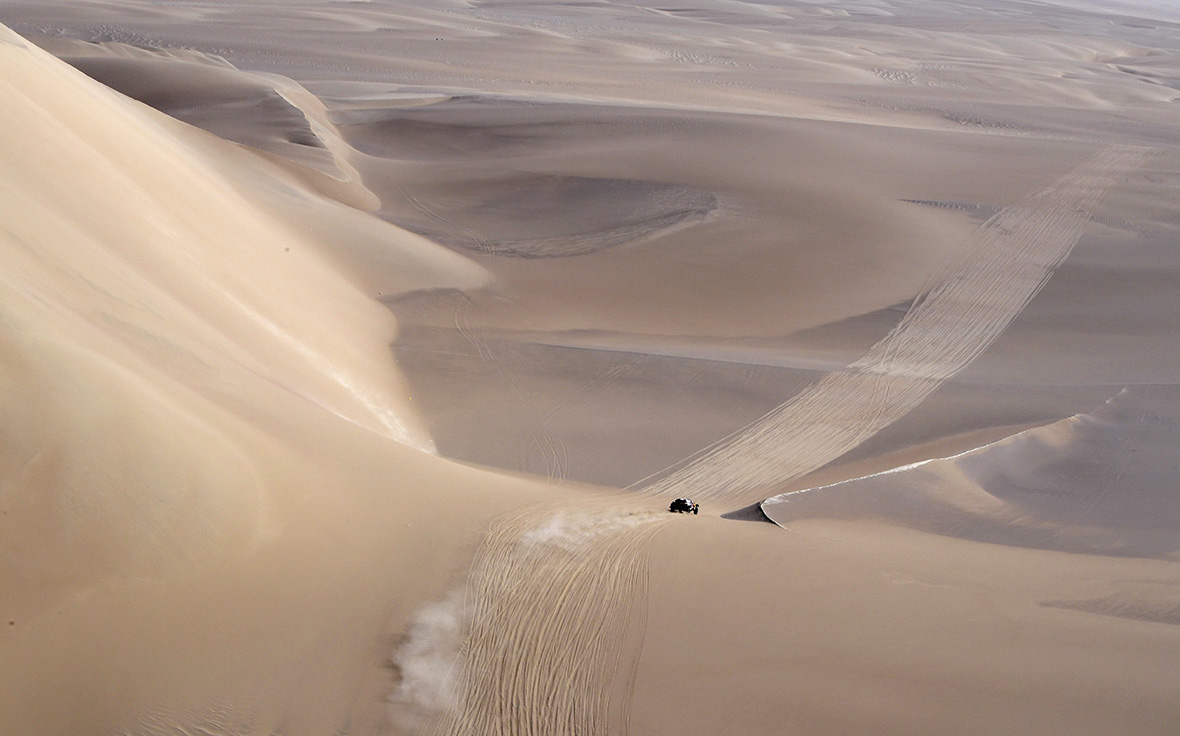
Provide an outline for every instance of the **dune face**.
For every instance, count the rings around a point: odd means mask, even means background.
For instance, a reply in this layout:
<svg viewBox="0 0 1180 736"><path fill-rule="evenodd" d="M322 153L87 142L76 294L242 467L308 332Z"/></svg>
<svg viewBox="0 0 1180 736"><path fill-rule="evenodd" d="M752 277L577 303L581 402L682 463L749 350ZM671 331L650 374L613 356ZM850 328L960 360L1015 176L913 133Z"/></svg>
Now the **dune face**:
<svg viewBox="0 0 1180 736"><path fill-rule="evenodd" d="M1166 2L990 2L980 7L920 1L764 4L701 0L674 7L628 3L182 2L15 2L1 6L0 91L0 681L0 712L12 733L427 734L441 735L1175 733L1180 645L1180 501L1178 481L1180 326L1180 17ZM699 516L666 513L681 495L701 503Z"/></svg>
<svg viewBox="0 0 1180 736"><path fill-rule="evenodd" d="M395 334L391 317L357 292L342 275L309 276L328 269L305 253L313 244L274 220L275 213L247 205L249 193L237 191L250 180L236 182L201 159L200 148L211 142L164 119L145 115L100 86L88 83L34 50L14 48L10 93L18 103L8 115L10 137L30 141L10 153L9 237L20 255L36 260L65 259L74 253L51 250L70 240L70 229L87 229L74 236L79 264L58 278L95 280L91 290L113 302L135 300L143 304L99 305L88 318L146 332L145 342L155 337L154 330L133 318L136 307L159 322L189 322L189 333L231 353L257 346L255 364L242 355L243 366L275 384L303 379L315 387L307 398L356 423L404 442L424 442L409 422L383 406L400 400L383 344ZM282 314L279 304L297 289L324 305L323 326ZM118 278L118 267L143 280L141 292L127 298L101 280ZM97 99L98 113L69 105L72 97L82 94ZM55 163L59 169L69 162L80 174L66 183L56 176ZM71 202L72 211L50 218L58 198ZM369 356L350 337L371 333ZM198 360L200 354L180 344L178 360ZM73 134L72 145L61 146L52 133ZM184 145L199 149L197 156L185 158ZM336 323L351 325L354 335L339 332ZM120 206L126 216L107 215ZM265 192L252 195L257 199L276 195ZM63 288L67 299L82 299ZM366 369L369 375L348 375ZM269 186L278 190L281 178Z"/></svg>
<svg viewBox="0 0 1180 736"><path fill-rule="evenodd" d="M323 254L315 237L293 227L292 207L313 212L338 235L373 239L373 224L356 224L357 213L296 187L283 169L113 93L5 29L3 54L3 186L3 370L0 484L3 502L6 722L17 732L101 732L175 720L203 724L210 709L232 706L240 719L265 718L270 708L215 689L228 668L260 686L299 660L291 640L255 642L252 667L238 664L240 622L265 618L281 596L264 593L238 598L234 589L271 568L298 570L300 555L331 551L324 535L355 502L382 485L390 464L402 469L394 485L409 483L433 447L410 402L388 345L396 333L395 319L355 282L338 256ZM401 256L401 284L462 286L480 282L479 269L449 254L424 248ZM347 581L350 568L377 552L356 553L387 535L395 516L386 512L384 526L349 532L353 554L317 566L315 576L335 568ZM329 614L340 625L380 626L390 604L358 599ZM377 462L361 472L347 472L349 442ZM330 696L305 717L342 718ZM297 532L310 512L328 525L310 536ZM207 645L205 655L168 645L189 636ZM177 679L165 671L174 656L190 673ZM347 644L327 660L356 661ZM211 610L236 610L242 621L210 615ZM133 682L159 678L151 696ZM292 626L290 615L272 614L277 622ZM353 496L322 503L351 487ZM420 482L426 496L439 478Z"/></svg>

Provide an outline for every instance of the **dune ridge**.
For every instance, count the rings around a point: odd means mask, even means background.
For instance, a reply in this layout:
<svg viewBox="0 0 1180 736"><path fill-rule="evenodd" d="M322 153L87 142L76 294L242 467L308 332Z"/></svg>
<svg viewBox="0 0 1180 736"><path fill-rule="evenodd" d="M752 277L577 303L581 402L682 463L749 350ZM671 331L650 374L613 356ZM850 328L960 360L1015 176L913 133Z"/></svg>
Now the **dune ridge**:
<svg viewBox="0 0 1180 736"><path fill-rule="evenodd" d="M1034 428L950 456L931 458L866 476L771 497L761 504L770 519L783 527L803 518L843 518L866 515L904 525L917 525L926 531L994 543L1096 555L1174 559L1179 551L1173 530L1180 508L1161 486L1164 434L1173 414L1165 401L1168 386L1128 386L1093 411ZM1090 482L1084 485L1075 480L1085 476Z"/></svg>
<svg viewBox="0 0 1180 736"><path fill-rule="evenodd" d="M465 500L498 488L506 505L531 484L458 467L436 456L390 353L397 322L368 289L478 285L485 274L467 260L308 189L266 158L160 114L89 79L3 27L0 32L0 136L9 142L0 153L0 415L0 534L6 551L0 586L5 613L2 711L13 733L150 732L167 728L281 729L286 717L301 721L294 733L323 733L380 706L355 701L358 688L383 686L386 673L371 647L387 622L409 615L397 597L420 586L443 585L415 577L424 569L447 568L457 546L424 559L406 553L423 540L432 504L458 499L453 521L476 529L498 506ZM403 267L366 285L356 277L358 263L323 248L326 237L351 239ZM252 621L269 621L271 634Z"/></svg>
<svg viewBox="0 0 1180 736"><path fill-rule="evenodd" d="M325 105L299 83L282 75L241 71L219 56L181 49L146 49L114 42L96 44L62 39L45 39L42 46L97 81L184 122L269 155L272 161L290 170L317 191L357 209L374 210L380 205L379 198L365 187L350 160L352 150L329 119Z"/></svg>
<svg viewBox="0 0 1180 736"><path fill-rule="evenodd" d="M84 278L114 277L124 268L139 278L141 307L111 305L101 282L94 285L100 299L94 307L63 291L60 298L79 301L75 309L87 312L91 323L128 322L154 336L164 318L184 325L205 344L237 356L247 370L319 403L340 416L401 441L430 446L403 399L383 345L393 338L396 328L391 316L356 292L308 243L259 207L238 198L249 180L224 178L223 172L203 162L202 150L213 142L143 110L60 67L60 62L11 36L6 93L21 101L8 109L5 134L30 144L9 151L6 218L10 240L26 244L22 251L35 261L61 258L63 244L79 242L78 256L110 264L88 270ZM290 293L317 289L331 306L320 324L283 316L280 306ZM74 177L72 188L63 189L52 162L63 161L94 175ZM235 214L234 219L187 214L181 200ZM122 202L138 204L142 213L119 219L104 214L107 208L125 206ZM69 109L62 103L71 96L93 101L85 112ZM139 134L136 149L117 140L128 127ZM73 143L71 148L49 148L52 132ZM351 324L357 332L347 336L328 324ZM204 356L200 347L178 346L178 351ZM55 212L62 200L73 203L73 212ZM260 340L269 350L247 349ZM266 276L250 283L249 272ZM369 333L369 341L348 339ZM304 386L290 385L295 375ZM43 133L28 135L38 125Z"/></svg>

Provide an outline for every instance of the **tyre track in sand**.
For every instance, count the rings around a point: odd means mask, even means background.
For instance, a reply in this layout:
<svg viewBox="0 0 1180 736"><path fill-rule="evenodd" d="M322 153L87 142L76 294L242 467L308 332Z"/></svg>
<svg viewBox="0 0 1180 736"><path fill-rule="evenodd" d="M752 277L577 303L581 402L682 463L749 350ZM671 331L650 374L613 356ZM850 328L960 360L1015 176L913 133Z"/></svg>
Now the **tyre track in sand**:
<svg viewBox="0 0 1180 736"><path fill-rule="evenodd" d="M636 485L644 495L680 495L711 503L754 503L765 499L767 491L829 463L907 414L939 386L966 367L998 337L1048 281L1078 241L1102 195L1144 157L1144 150L1113 146L1086 160L1049 186L998 213L975 232L963 255L936 273L896 327L843 372L832 373L751 424L662 474Z"/></svg>
<svg viewBox="0 0 1180 736"><path fill-rule="evenodd" d="M482 327L471 323L470 312L474 300L464 293L457 301L453 320L455 329L469 344L482 364L491 370L499 381L513 391L520 402L528 406L537 406L537 399L524 382L513 372L498 360L492 350ZM533 458L539 455L547 480L563 482L568 472L568 451L562 438L546 431L543 424L538 421L529 431L527 444L523 447L519 459L520 470L530 471Z"/></svg>
<svg viewBox="0 0 1180 736"><path fill-rule="evenodd" d="M771 489L829 463L904 416L943 383L981 354L1026 306L1068 256L1103 194L1147 154L1140 149L1112 146L1087 159L1053 183L998 213L973 235L962 255L936 272L896 328L844 371L830 374L749 425L694 456L632 487L629 494L612 494L582 502L537 506L495 521L473 563L466 592L467 630L457 663L452 699L424 732L437 736L596 736L627 732L631 691L645 623L647 560L653 537L674 518L652 500L686 495L705 503L746 505L762 501Z"/></svg>
<svg viewBox="0 0 1180 736"><path fill-rule="evenodd" d="M628 692L616 694L616 673L633 670L646 620L647 557L651 539L669 518L659 510L623 511L629 500L620 494L612 500L598 499L574 506L542 505L495 521L474 561L465 594L466 635L460 651L452 702L425 732L438 736L501 736L626 733L630 700ZM621 684L625 691L634 679L628 676Z"/></svg>

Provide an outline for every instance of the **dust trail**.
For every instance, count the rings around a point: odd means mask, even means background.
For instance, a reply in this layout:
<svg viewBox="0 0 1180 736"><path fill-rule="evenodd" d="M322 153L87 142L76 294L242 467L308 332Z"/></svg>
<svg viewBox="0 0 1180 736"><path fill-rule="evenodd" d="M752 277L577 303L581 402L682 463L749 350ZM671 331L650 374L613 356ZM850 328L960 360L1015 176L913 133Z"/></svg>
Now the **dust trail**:
<svg viewBox="0 0 1180 736"><path fill-rule="evenodd" d="M434 736L592 736L627 732L630 690L645 623L647 560L653 536L673 519L653 497L689 496L700 501L743 505L763 500L768 489L822 467L897 420L986 349L1045 284L1076 243L1101 196L1146 154L1142 150L1114 147L1092 156L1050 185L992 217L972 238L964 256L935 274L897 327L844 372L831 374L750 425L654 479L637 484L636 492L572 505L536 507L498 520L489 532L470 572L466 604L470 616L447 705L425 731Z"/></svg>
<svg viewBox="0 0 1180 736"><path fill-rule="evenodd" d="M408 732L418 730L428 723L432 715L448 706L454 698L456 672L454 655L461 643L466 626L464 602L461 595L453 594L420 610L390 660L401 678L390 699L390 718Z"/></svg>
<svg viewBox="0 0 1180 736"><path fill-rule="evenodd" d="M651 538L669 518L659 511L620 511L625 496L570 507L540 506L495 522L473 564L466 597L470 620L447 708L425 734L460 736L549 736L626 733L630 698L613 696L618 673L631 670L646 619L647 556Z"/></svg>

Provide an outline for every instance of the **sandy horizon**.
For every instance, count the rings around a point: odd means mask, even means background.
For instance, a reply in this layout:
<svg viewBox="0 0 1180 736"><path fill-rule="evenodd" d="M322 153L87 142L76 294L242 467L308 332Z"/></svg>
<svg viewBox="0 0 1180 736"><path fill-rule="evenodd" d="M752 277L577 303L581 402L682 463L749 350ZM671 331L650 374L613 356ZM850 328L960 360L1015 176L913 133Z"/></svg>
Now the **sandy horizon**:
<svg viewBox="0 0 1180 736"><path fill-rule="evenodd" d="M1180 300L1180 16L1165 2L995 3L974 7L905 0L772 4L701 0L674 7L628 3L300 1L39 3L0 3L0 606L0 732L16 734L492 735L833 734L1174 734L1180 727L1175 663L1180 660ZM668 501L684 495L701 504L700 515L668 514Z"/></svg>

